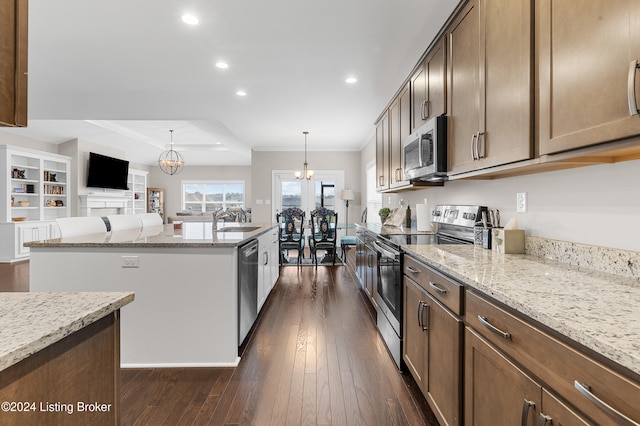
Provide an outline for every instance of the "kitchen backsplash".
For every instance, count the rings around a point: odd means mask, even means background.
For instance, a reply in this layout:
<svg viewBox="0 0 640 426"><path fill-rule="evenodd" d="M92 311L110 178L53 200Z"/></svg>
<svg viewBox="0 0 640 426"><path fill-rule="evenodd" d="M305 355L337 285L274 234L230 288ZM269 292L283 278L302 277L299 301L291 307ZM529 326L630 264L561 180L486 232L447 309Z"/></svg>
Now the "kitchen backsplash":
<svg viewBox="0 0 640 426"><path fill-rule="evenodd" d="M640 280L640 252L581 244L538 237L527 236L525 243L526 254L549 259L577 266Z"/></svg>

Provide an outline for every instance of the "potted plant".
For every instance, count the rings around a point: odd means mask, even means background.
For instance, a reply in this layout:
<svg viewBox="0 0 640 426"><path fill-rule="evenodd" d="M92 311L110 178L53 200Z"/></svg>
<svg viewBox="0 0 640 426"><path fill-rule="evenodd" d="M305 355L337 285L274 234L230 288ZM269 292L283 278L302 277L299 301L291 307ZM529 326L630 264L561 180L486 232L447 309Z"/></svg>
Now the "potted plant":
<svg viewBox="0 0 640 426"><path fill-rule="evenodd" d="M385 223L384 222L387 218L391 212L391 211L388 207L384 207L380 209L378 213L381 219L381 222Z"/></svg>

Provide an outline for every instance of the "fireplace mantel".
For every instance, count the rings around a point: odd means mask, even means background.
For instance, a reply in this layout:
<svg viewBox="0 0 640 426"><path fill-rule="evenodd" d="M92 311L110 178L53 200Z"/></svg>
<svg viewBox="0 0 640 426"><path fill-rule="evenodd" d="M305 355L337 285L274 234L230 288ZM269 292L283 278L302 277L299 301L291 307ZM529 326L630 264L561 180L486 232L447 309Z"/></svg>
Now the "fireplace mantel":
<svg viewBox="0 0 640 426"><path fill-rule="evenodd" d="M79 195L80 201L80 216L96 216L101 214L95 212L95 210L106 209L113 210L117 210L119 214L125 214L127 202L131 199L122 193L113 194L109 193L95 193L93 194L85 194Z"/></svg>

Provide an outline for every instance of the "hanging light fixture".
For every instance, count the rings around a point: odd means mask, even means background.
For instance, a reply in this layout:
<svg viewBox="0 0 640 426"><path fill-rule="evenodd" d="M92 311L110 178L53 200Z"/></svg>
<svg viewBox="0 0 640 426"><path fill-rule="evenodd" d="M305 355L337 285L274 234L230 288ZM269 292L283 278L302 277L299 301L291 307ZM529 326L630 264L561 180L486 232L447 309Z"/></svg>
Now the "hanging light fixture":
<svg viewBox="0 0 640 426"><path fill-rule="evenodd" d="M314 171L309 169L308 167L307 158L307 135L310 133L307 131L303 131L304 136L305 140L305 147L304 170L302 171L295 171L294 175L296 179L302 179L311 180L313 176L314 172Z"/></svg>
<svg viewBox="0 0 640 426"><path fill-rule="evenodd" d="M159 166L163 172L170 175L174 175L178 173L183 169L184 165L184 160L181 154L173 149L173 130L169 130L171 136L170 149L162 153L159 158L158 161Z"/></svg>

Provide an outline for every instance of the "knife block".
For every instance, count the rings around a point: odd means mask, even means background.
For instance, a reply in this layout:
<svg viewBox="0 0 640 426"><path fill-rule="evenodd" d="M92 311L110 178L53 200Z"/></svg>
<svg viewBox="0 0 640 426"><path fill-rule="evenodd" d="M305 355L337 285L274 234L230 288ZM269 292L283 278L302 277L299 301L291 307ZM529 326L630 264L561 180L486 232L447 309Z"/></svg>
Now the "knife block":
<svg viewBox="0 0 640 426"><path fill-rule="evenodd" d="M509 254L525 254L525 234L524 230L506 230L503 228L492 228L492 250L500 253Z"/></svg>

